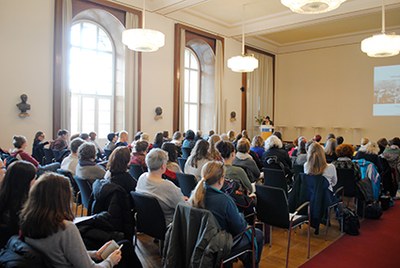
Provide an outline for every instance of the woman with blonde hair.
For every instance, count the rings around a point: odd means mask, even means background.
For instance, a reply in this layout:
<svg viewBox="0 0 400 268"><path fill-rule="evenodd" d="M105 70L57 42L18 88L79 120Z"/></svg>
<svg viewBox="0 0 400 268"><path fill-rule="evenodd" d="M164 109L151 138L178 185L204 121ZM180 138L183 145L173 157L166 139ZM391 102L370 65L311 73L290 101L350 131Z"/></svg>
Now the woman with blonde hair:
<svg viewBox="0 0 400 268"><path fill-rule="evenodd" d="M377 143L372 141L369 141L368 143L363 146L360 147L354 158L355 159L364 159L375 164L379 173L381 173L383 169L381 162L378 155L380 149Z"/></svg>
<svg viewBox="0 0 400 268"><path fill-rule="evenodd" d="M250 150L254 152L258 155L259 159L262 159L262 157L265 151L264 146L264 141L262 137L258 135L256 136L254 136L252 141L251 144Z"/></svg>
<svg viewBox="0 0 400 268"><path fill-rule="evenodd" d="M202 178L197 185L189 201L194 207L210 210L219 224L221 229L230 233L233 237L239 234L245 230L247 224L243 217L239 212L233 200L221 191L221 189L224 184L224 177L225 175L224 164L218 161L211 161L203 166L201 173ZM258 256L257 260L260 260L263 246L263 235L260 230L256 229L256 235L255 233L258 249ZM251 242L247 235L243 235L240 241L234 245L231 251L234 252L236 248L242 248L248 246L250 246ZM251 263L251 257L242 259L242 260L247 268Z"/></svg>
<svg viewBox="0 0 400 268"><path fill-rule="evenodd" d="M210 136L208 140L210 147L209 145L209 150L210 158L214 160L221 161L222 161L222 158L219 152L216 148L215 146L217 142L221 140L220 136L215 134L211 136Z"/></svg>
<svg viewBox="0 0 400 268"><path fill-rule="evenodd" d="M114 251L103 261L101 255L109 243L107 243L97 251L87 251L83 242L78 229L73 223L74 215L71 207L72 197L71 186L68 179L63 176L52 173L44 173L36 182L31 189L27 200L21 212L20 219L20 227L22 234L25 238L25 242L46 255L54 267L80 267L78 268L112 267L118 264L121 259L121 251L118 249ZM95 263L94 260L101 261L100 263Z"/></svg>
<svg viewBox="0 0 400 268"><path fill-rule="evenodd" d="M309 147L307 153L307 161L304 165L304 173L312 175L322 175L328 180L329 184L329 190L333 193L333 186L335 186L337 182L337 175L335 165L326 163L325 153L323 148L318 142L313 142Z"/></svg>

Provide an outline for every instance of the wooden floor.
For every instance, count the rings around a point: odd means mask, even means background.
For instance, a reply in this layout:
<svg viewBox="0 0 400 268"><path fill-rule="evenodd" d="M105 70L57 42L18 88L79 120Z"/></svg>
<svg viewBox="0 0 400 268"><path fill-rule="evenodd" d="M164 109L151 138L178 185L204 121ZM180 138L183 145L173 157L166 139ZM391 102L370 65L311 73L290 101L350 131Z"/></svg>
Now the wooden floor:
<svg viewBox="0 0 400 268"><path fill-rule="evenodd" d="M268 244L264 246L260 263L260 267L285 267L287 243L287 231L281 229L273 228L272 239L272 248ZM138 234L138 247L136 247L136 252L144 267L147 268L156 268L161 267L161 258L159 254L158 246L151 237L143 234ZM292 238L290 252L290 258L289 267L298 267L302 264L307 261L306 255L307 253L307 230L306 225L302 229L298 229L292 233ZM321 225L320 235L314 235L312 227L311 230L311 252L310 257L314 256L335 241L341 236L339 229L337 220L332 220L332 224L328 233L327 240L325 240L325 226ZM244 267L240 261L234 264L234 268Z"/></svg>

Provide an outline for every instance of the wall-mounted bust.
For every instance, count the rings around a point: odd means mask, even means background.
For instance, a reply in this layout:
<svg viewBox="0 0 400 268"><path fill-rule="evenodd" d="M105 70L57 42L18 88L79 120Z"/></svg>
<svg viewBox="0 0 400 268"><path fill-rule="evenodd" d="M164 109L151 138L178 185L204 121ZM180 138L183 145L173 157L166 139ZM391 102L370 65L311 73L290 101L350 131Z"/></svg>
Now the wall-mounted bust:
<svg viewBox="0 0 400 268"><path fill-rule="evenodd" d="M230 114L230 121L232 122L236 121L236 112L234 111L233 110Z"/></svg>
<svg viewBox="0 0 400 268"><path fill-rule="evenodd" d="M155 108L155 114L156 114L154 118L156 120L162 119L162 112L163 112L161 107L159 106Z"/></svg>
<svg viewBox="0 0 400 268"><path fill-rule="evenodd" d="M17 104L16 105L20 111L19 116L19 117L23 118L29 116L29 113L26 112L31 109L30 103L29 105L27 102L28 96L25 94L23 94L20 96L21 102Z"/></svg>

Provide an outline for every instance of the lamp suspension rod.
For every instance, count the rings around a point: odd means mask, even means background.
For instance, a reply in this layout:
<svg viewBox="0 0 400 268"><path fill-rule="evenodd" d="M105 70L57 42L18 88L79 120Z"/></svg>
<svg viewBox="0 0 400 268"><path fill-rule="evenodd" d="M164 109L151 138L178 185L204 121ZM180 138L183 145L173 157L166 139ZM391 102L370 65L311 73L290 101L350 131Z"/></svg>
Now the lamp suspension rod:
<svg viewBox="0 0 400 268"><path fill-rule="evenodd" d="M244 25L244 21L245 17L244 19L245 15L244 17L245 10L245 6L243 3L242 18L242 54L244 57L245 53L245 40Z"/></svg>
<svg viewBox="0 0 400 268"><path fill-rule="evenodd" d="M382 34L385 34L385 13L384 4L384 0L382 0Z"/></svg>
<svg viewBox="0 0 400 268"><path fill-rule="evenodd" d="M145 29L145 0L143 0L143 7L142 22L142 29Z"/></svg>

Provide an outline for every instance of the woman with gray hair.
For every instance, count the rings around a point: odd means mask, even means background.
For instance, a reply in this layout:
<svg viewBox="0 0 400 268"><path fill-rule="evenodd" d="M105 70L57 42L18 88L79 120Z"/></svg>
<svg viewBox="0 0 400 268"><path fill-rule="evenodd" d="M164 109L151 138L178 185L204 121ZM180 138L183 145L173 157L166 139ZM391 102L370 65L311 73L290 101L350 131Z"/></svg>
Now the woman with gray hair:
<svg viewBox="0 0 400 268"><path fill-rule="evenodd" d="M165 217L166 225L172 222L175 209L178 203L185 200L185 199L180 189L172 182L168 180L164 180L161 176L165 173L168 160L168 154L163 150L158 148L154 148L147 154L145 159L149 172L143 173L139 178L136 188L136 192L150 195L157 198Z"/></svg>
<svg viewBox="0 0 400 268"><path fill-rule="evenodd" d="M264 144L265 150L266 150L264 154L263 155L262 160L264 167L269 168L276 168L276 165L271 165L268 160L275 157L279 164L279 162L283 164L285 174L290 176L292 173L291 168L292 170L292 163L290 158L287 152L282 148L283 146L282 142L277 136L273 135L269 136L271 137L268 137Z"/></svg>
<svg viewBox="0 0 400 268"><path fill-rule="evenodd" d="M94 144L87 142L85 142L79 146L78 151L78 159L79 159L75 174L82 179L87 180L93 183L94 180L103 178L105 174L105 170L99 166L95 162L97 150Z"/></svg>

